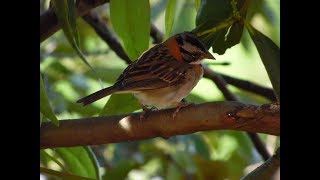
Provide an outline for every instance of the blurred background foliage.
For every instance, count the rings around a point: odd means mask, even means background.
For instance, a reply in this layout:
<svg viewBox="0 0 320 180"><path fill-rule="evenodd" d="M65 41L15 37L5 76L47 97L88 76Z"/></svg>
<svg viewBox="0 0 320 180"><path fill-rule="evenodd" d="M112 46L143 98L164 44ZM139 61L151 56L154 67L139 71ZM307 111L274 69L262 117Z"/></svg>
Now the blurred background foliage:
<svg viewBox="0 0 320 180"><path fill-rule="evenodd" d="M58 171L71 172L80 176L93 177L99 172L102 179L239 179L264 161L256 151L247 135L243 132L229 131L209 131L186 135L176 136L169 139L157 138L133 142L127 142L88 147L61 148L41 150L40 157L42 167ZM101 89L99 81L92 70L82 61L64 36L63 31L59 31L40 44L40 70L45 90L54 113L58 119L70 119L95 116L102 114L116 114L125 112L140 111L139 107L130 107L130 102L115 100L108 102L110 96L89 106L83 107L75 102L80 98ZM272 88L269 78L255 46L245 27L239 43L229 49L222 55L212 52L217 60L214 64L205 60L204 63L217 72L258 84L262 86ZM123 60L119 58L83 19L77 18L78 33L80 38L79 46L93 68L101 79L104 87L112 85L127 65ZM270 38L280 47L280 2L276 0L255 0L250 2L247 15L247 20L251 25ZM192 31L196 26L196 17L200 4L200 0L182 0L175 3L174 19L169 36L185 31ZM225 101L222 93L210 79L203 78L185 100L196 103L201 103L211 101ZM150 0L150 15L151 21L161 32L165 33L165 14L168 0ZM258 105L271 102L264 97L227 85L232 93L243 103ZM272 154L280 143L279 138L269 135L259 134ZM112 30L110 18L109 2L95 9ZM40 15L49 8L49 0L40 0ZM114 108L104 109L105 112L101 112L107 102L110 104L117 103ZM49 120L40 113L42 123ZM54 176L42 176L42 178L58 179ZM217 62L228 62L230 65L221 65ZM148 47L152 47L152 38L150 38ZM136 101L133 97L132 101Z"/></svg>

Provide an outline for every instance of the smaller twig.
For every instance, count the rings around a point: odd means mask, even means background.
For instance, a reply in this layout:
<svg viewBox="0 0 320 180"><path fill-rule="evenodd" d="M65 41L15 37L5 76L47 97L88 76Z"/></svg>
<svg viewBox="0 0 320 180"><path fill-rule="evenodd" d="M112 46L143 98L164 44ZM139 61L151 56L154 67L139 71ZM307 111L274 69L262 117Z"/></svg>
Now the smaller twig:
<svg viewBox="0 0 320 180"><path fill-rule="evenodd" d="M276 98L272 89L266 88L258 85L251 82L239 79L226 75L219 73L220 75L227 83L242 89L245 90L252 92L267 98L268 99L272 101L276 101Z"/></svg>
<svg viewBox="0 0 320 180"><path fill-rule="evenodd" d="M243 178L241 179L244 180L257 180L255 179L264 180L270 180L275 174L279 168L280 166L280 147L279 147L274 155L270 158L264 163L260 166L251 172Z"/></svg>
<svg viewBox="0 0 320 180"><path fill-rule="evenodd" d="M162 32L160 32L160 31L155 25L151 23L151 29L150 34L154 41L153 42L154 44L158 44L162 42L164 40L164 36Z"/></svg>
<svg viewBox="0 0 320 180"><path fill-rule="evenodd" d="M130 64L132 62L125 52L124 51L116 36L112 33L103 21L94 10L91 10L91 11L83 16L82 17L96 32L109 46L119 57L126 61L126 63Z"/></svg>
<svg viewBox="0 0 320 180"><path fill-rule="evenodd" d="M233 101L237 101L237 98L228 90L226 86L227 86L227 82L224 80L222 76L216 73L211 69L207 66L203 64L204 73L204 77L211 79L217 86L221 91L226 99L229 100Z"/></svg>
<svg viewBox="0 0 320 180"><path fill-rule="evenodd" d="M248 135L254 144L256 148L257 152L259 152L264 160L265 160L269 159L271 155L270 154L268 150L267 150L265 145L262 142L259 137L256 133L247 132Z"/></svg>

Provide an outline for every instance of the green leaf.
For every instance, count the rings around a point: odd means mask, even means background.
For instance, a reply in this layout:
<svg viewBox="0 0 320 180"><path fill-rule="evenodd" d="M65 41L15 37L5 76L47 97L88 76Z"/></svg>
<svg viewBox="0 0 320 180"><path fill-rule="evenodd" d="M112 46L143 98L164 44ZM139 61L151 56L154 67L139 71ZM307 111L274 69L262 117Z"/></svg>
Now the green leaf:
<svg viewBox="0 0 320 180"><path fill-rule="evenodd" d="M40 150L40 157L46 157L44 158L49 159L53 161L64 171L68 173L70 173L69 171L65 169L64 165L59 161L57 160L58 159L52 156L44 150L42 150L44 149Z"/></svg>
<svg viewBox="0 0 320 180"><path fill-rule="evenodd" d="M110 0L110 15L112 24L114 29L116 33L119 37L126 53L127 53L131 60L137 59L144 51L148 49L149 45L150 27L150 5L148 0Z"/></svg>
<svg viewBox="0 0 320 180"><path fill-rule="evenodd" d="M191 140L193 141L195 150L196 150L197 154L200 154L203 158L210 159L210 151L209 146L204 140L203 136L200 134L194 134L190 136Z"/></svg>
<svg viewBox="0 0 320 180"><path fill-rule="evenodd" d="M45 91L45 89L42 78L41 73L40 76L40 112L45 116L57 126L59 126L59 122L54 113L49 102L49 100ZM40 119L42 119L41 117Z"/></svg>
<svg viewBox="0 0 320 180"><path fill-rule="evenodd" d="M240 21L240 17L245 18L247 10L248 5L248 1L244 0L234 1L236 0L202 0L200 6L199 10L197 15L196 22L197 27L192 31L195 33L201 38L208 49L212 46L213 52L220 54L224 54L227 49L239 43L242 35L244 24Z"/></svg>
<svg viewBox="0 0 320 180"><path fill-rule="evenodd" d="M280 102L280 48L269 38L257 30L249 24L250 23L245 22L246 28L248 29L250 36L252 39L256 47L270 79L274 91L278 101Z"/></svg>
<svg viewBox="0 0 320 180"><path fill-rule="evenodd" d="M107 171L103 177L103 179L107 180L111 180L126 179L127 176L129 172L133 169L140 167L140 164L134 160L130 159L122 161L121 161L113 168Z"/></svg>
<svg viewBox="0 0 320 180"><path fill-rule="evenodd" d="M43 116L43 115L40 111L40 127L41 127Z"/></svg>
<svg viewBox="0 0 320 180"><path fill-rule="evenodd" d="M101 179L101 176L100 176L98 163L93 153L89 147L72 147L70 148L56 148L55 151L64 161L70 172L80 176L97 179Z"/></svg>
<svg viewBox="0 0 320 180"><path fill-rule="evenodd" d="M194 0L194 2L196 10L197 12L199 10L201 2L201 0Z"/></svg>
<svg viewBox="0 0 320 180"><path fill-rule="evenodd" d="M197 172L197 179L233 179L227 176L233 172L228 172L228 163L223 161L213 161L198 155L193 155L195 156L192 156L194 162L197 169L196 174Z"/></svg>
<svg viewBox="0 0 320 180"><path fill-rule="evenodd" d="M131 94L114 94L113 93L106 104L102 110L99 116L108 115L123 114L132 112L136 110L140 109L140 105L137 99Z"/></svg>
<svg viewBox="0 0 320 180"><path fill-rule="evenodd" d="M42 173L54 176L61 177L62 179L75 180L95 180L91 178L87 178L79 176L78 176L71 174L63 172L61 172L49 169L42 167L40 167L40 173Z"/></svg>
<svg viewBox="0 0 320 180"><path fill-rule="evenodd" d="M68 41L79 56L83 61L86 64L90 67L93 72L94 70L82 52L79 47L79 37L78 32L76 26L76 19L75 4L73 0L52 0L52 6L55 13L57 17L59 23L64 33L68 40Z"/></svg>
<svg viewBox="0 0 320 180"><path fill-rule="evenodd" d="M174 163L169 163L169 164L167 168L166 175L165 179L170 180L184 179L183 178L183 172L180 171Z"/></svg>
<svg viewBox="0 0 320 180"><path fill-rule="evenodd" d="M176 0L168 0L165 14L165 34L166 38L170 37L170 35L172 27L174 20L176 10L176 6L177 2Z"/></svg>

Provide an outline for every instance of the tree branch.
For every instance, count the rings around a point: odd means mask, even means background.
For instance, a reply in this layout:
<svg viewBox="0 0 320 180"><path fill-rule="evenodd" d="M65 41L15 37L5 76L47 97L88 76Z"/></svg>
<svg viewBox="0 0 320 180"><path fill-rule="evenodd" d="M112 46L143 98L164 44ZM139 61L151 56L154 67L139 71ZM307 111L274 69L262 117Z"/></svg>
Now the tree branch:
<svg viewBox="0 0 320 180"><path fill-rule="evenodd" d="M237 101L237 98L228 90L226 86L227 86L227 82L220 75L216 73L206 65L203 65L204 73L204 77L211 79L217 86L220 90L226 99L230 101Z"/></svg>
<svg viewBox="0 0 320 180"><path fill-rule="evenodd" d="M56 16L53 10L52 9L48 9L47 11L43 13L40 17L40 43L45 40L56 32L60 29ZM76 15L77 17L81 16L85 14L90 10L109 1L110 0L78 0L77 3Z"/></svg>
<svg viewBox="0 0 320 180"><path fill-rule="evenodd" d="M158 44L162 42L164 40L164 36L162 32L160 32L156 26L152 23L151 24L151 29L150 34L154 41L153 42L154 44Z"/></svg>
<svg viewBox="0 0 320 180"><path fill-rule="evenodd" d="M106 25L106 23L100 18L96 12L92 10L93 11L91 11L83 16L82 17L95 31L109 46L121 59L125 60L127 64L130 64L132 62L125 52L124 51L116 36L112 33Z"/></svg>
<svg viewBox="0 0 320 180"><path fill-rule="evenodd" d="M276 101L276 98L272 89L263 87L248 81L243 80L239 79L226 75L219 73L220 75L225 81L227 83L242 89L245 90L261 95L261 96L265 97L271 101ZM205 75L207 75L206 73Z"/></svg>
<svg viewBox="0 0 320 180"><path fill-rule="evenodd" d="M205 76L207 76L215 82L218 87L222 92L227 100L231 101L235 101L237 100L235 96L226 88L227 83L225 81L219 74L214 73L211 69L206 66L204 66L204 70ZM270 156L266 148L261 141L257 134L253 133L249 133L248 135L252 141L257 150L262 156L266 161ZM114 45L110 44L111 43L110 41L106 41L110 48L116 52L120 53L125 53L121 45L118 41L115 41L111 42L122 48L113 48ZM157 36L161 36L162 33L157 30L156 28L151 28L152 36L156 42L158 42L162 39L157 38ZM101 32L103 29L99 26L94 25L93 23L89 25L92 25L94 29L100 28ZM110 34L106 33L101 33L97 35L102 35L107 36ZM102 37L103 40L106 37ZM152 32L154 31L158 31L159 32Z"/></svg>
<svg viewBox="0 0 320 180"><path fill-rule="evenodd" d="M191 105L180 110L175 119L172 119L172 115L176 108L162 110L151 113L142 121L140 119L140 113L134 113L123 115L97 117L69 120L60 120L60 126L57 127L51 123L43 123L40 129L40 148L46 148L79 146L94 145L139 140L158 137L168 138L175 135L188 134L194 133L199 131L218 130L235 130L251 132L256 132L276 135L280 135L280 105L276 104L263 105L261 106L248 105L238 102L227 101L223 102L213 102L195 105Z"/></svg>
<svg viewBox="0 0 320 180"><path fill-rule="evenodd" d="M260 166L251 172L242 179L243 180L257 180L255 179L263 180L267 180L272 179L272 178L280 167L280 147L279 147L274 155L265 162Z"/></svg>
<svg viewBox="0 0 320 180"><path fill-rule="evenodd" d="M226 88L227 84L223 77L220 75L216 73L207 66L205 65L203 65L204 71L206 76L214 81L214 82L221 91L227 100L232 101L237 101L237 98ZM271 155L270 154L261 140L258 135L258 134L250 132L247 132L248 135L256 149L263 158L265 160L269 159Z"/></svg>

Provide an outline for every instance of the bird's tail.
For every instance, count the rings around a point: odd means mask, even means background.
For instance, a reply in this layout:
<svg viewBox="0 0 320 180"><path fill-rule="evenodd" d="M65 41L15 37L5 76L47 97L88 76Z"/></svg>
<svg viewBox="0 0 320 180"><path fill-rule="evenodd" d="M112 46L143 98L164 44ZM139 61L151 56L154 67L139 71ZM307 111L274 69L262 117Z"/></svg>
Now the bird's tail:
<svg viewBox="0 0 320 180"><path fill-rule="evenodd" d="M94 102L98 100L115 92L118 91L119 88L118 88L114 86L110 86L112 87L105 88L101 90L87 96L78 100L77 103L82 103L84 107L85 106Z"/></svg>

